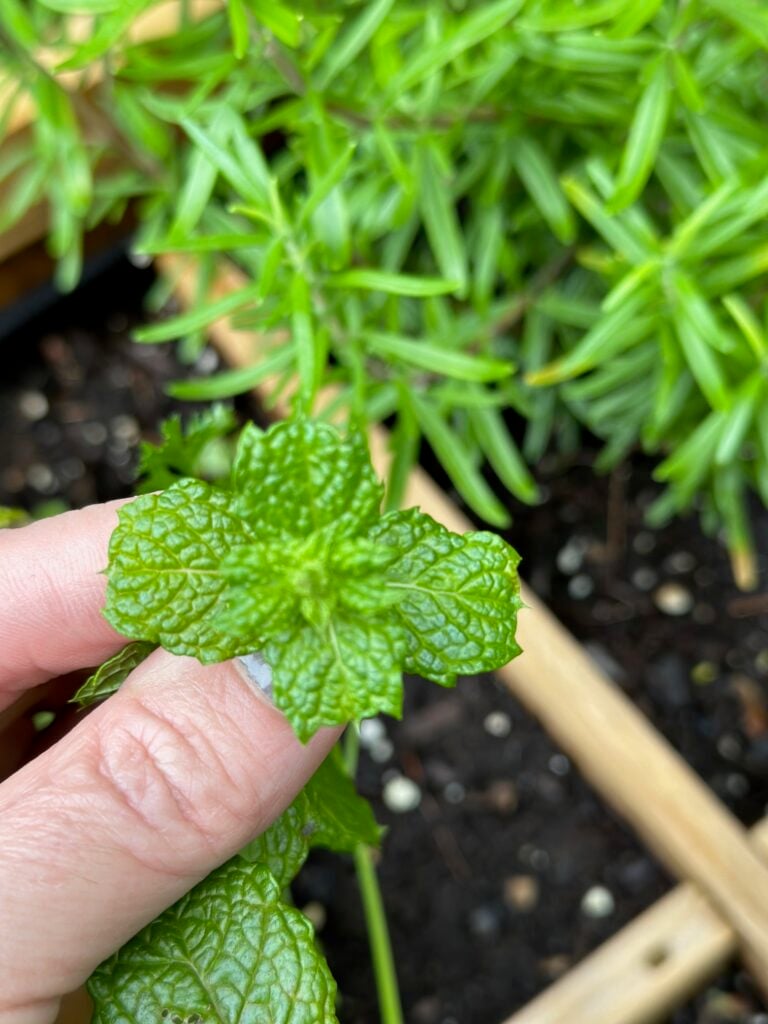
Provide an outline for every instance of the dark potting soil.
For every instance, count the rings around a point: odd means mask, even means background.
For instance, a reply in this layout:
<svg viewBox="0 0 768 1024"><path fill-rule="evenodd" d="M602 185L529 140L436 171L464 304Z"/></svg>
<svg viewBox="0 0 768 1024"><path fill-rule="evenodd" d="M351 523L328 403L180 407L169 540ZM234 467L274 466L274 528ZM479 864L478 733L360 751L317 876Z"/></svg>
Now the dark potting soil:
<svg viewBox="0 0 768 1024"><path fill-rule="evenodd" d="M408 682L405 720L365 727L359 783L388 829L380 871L408 1024L497 1024L669 889L673 881L581 778L569 760L500 684L488 677L465 680L448 692L415 679ZM746 599L734 588L726 556L717 541L703 537L696 520L679 520L656 532L645 528L642 512L658 491L646 462L634 459L609 479L594 476L589 449L569 461L546 459L539 473L547 498L536 510L515 505L511 541L524 553L524 574L553 610L735 813L749 824L766 812L768 786L768 599ZM151 277L122 262L84 289L1 340L4 372L0 388L0 504L49 511L130 494L138 437L151 436L159 420L181 406L162 394L165 382L190 372L176 362L170 346L135 346L128 340ZM352 868L347 859L314 853L295 886L296 901L315 922L340 988L340 1018L344 1024L373 1024L378 1019L365 930ZM768 1024L746 974L735 965L667 1024ZM768 514L756 512L763 582L768 570ZM202 369L211 370L216 356L205 352ZM246 399L241 411L255 412Z"/></svg>

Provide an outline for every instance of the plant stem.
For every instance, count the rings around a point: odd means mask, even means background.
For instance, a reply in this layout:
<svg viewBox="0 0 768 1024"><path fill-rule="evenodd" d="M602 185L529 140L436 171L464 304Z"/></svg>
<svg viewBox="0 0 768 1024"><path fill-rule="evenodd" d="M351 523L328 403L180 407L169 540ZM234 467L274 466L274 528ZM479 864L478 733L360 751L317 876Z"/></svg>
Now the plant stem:
<svg viewBox="0 0 768 1024"><path fill-rule="evenodd" d="M378 995L381 1024L403 1024L403 1019L400 996L388 927L379 884L370 849L362 844L355 849L354 857L356 872L364 910Z"/></svg>
<svg viewBox="0 0 768 1024"><path fill-rule="evenodd" d="M554 259L540 270L532 277L526 290L521 294L515 296L507 308L491 326L492 332L497 335L508 331L520 321L530 307L545 289L556 280L573 259L575 247L571 246L556 255Z"/></svg>
<svg viewBox="0 0 768 1024"><path fill-rule="evenodd" d="M354 857L357 879L363 906L377 990L381 1024L404 1024L398 982L385 910L371 849L363 844L355 848ZM345 766L351 778L355 778L358 762L360 741L358 724L352 722L347 729L343 744Z"/></svg>
<svg viewBox="0 0 768 1024"><path fill-rule="evenodd" d="M354 781L357 771L360 743L360 737L359 726L355 723L350 723L345 732L343 742L343 753L345 766L348 774Z"/></svg>

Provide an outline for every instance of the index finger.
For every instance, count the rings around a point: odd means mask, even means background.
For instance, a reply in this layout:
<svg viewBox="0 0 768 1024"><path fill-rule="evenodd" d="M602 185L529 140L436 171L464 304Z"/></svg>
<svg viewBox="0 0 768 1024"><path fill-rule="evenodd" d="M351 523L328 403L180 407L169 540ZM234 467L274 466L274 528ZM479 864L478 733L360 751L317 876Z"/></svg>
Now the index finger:
<svg viewBox="0 0 768 1024"><path fill-rule="evenodd" d="M117 523L117 510L124 501L114 501L62 514L19 529L0 531L0 650L4 653L0 665L0 709L13 702L20 693L56 675L100 663L124 646L126 640L114 631L100 613L105 601L106 579L102 572L106 566L109 538Z"/></svg>

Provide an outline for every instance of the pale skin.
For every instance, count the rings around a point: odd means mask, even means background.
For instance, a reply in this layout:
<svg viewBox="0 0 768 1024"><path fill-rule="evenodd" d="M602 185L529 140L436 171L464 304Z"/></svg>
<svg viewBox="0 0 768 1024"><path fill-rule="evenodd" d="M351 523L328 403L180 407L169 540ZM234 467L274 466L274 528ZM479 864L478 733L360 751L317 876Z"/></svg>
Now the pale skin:
<svg viewBox="0 0 768 1024"><path fill-rule="evenodd" d="M287 806L330 749L339 733L325 729L302 747L281 714L249 683L235 662L203 667L197 661L158 651L132 673L120 690L90 714L79 716L74 727L55 744L9 775L0 786L0 1024L48 1024L55 1019L62 995L79 988L98 963L268 825ZM30 727L13 709L30 700L29 690L74 670L99 664L126 643L103 619L108 539L117 522L117 502L72 512L17 530L0 530L0 729L0 760L8 771L23 732Z"/></svg>

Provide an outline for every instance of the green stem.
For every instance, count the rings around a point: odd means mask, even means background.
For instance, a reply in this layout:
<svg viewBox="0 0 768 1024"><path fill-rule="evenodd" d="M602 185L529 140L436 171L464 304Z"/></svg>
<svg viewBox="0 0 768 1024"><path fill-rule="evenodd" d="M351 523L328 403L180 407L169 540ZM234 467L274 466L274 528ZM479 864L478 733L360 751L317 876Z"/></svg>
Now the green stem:
<svg viewBox="0 0 768 1024"><path fill-rule="evenodd" d="M370 849L362 844L356 848L354 855L355 867L363 905L377 989L379 1006L382 1024L403 1024L403 1019L400 996L388 927L379 884Z"/></svg>
<svg viewBox="0 0 768 1024"><path fill-rule="evenodd" d="M345 732L343 742L343 753L345 768L350 777L354 780L356 776L359 756L360 742L360 737L359 726L355 723L350 723Z"/></svg>
<svg viewBox="0 0 768 1024"><path fill-rule="evenodd" d="M360 843L355 850L354 859L358 884L360 890L377 990L381 1024L404 1024L395 964L384 905L371 851L366 845ZM359 727L355 722L348 726L343 742L345 766L351 778L355 778L358 762L360 744Z"/></svg>

